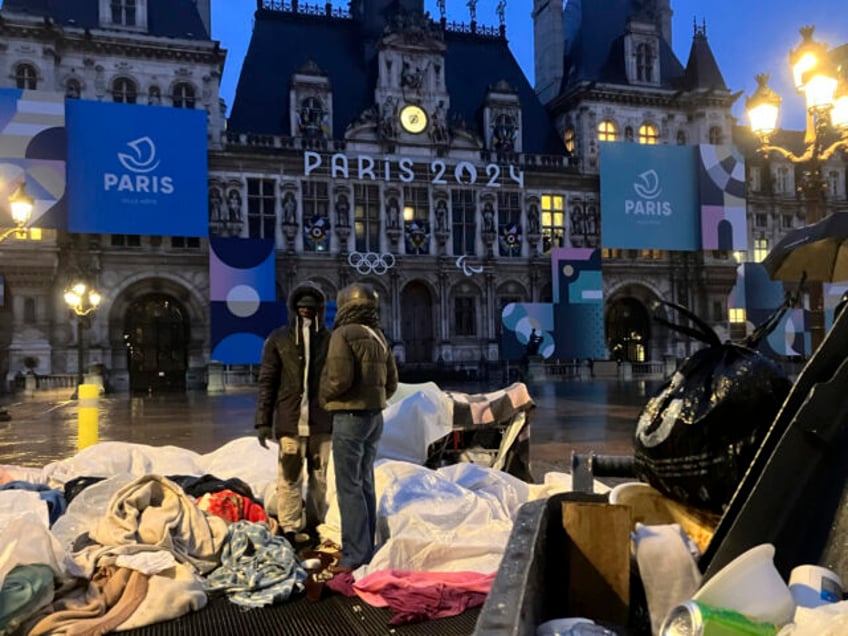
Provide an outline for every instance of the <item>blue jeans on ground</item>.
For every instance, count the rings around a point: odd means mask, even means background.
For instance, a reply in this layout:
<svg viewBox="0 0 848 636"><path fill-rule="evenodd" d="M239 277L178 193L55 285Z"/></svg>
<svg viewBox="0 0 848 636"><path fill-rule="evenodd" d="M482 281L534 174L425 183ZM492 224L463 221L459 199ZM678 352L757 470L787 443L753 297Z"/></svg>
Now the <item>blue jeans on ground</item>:
<svg viewBox="0 0 848 636"><path fill-rule="evenodd" d="M373 469L377 451L377 447L383 428L382 412L357 411L353 412L333 412L332 448L337 494L341 520L342 554L339 564L355 568L368 563L373 555L376 527L376 500Z"/></svg>

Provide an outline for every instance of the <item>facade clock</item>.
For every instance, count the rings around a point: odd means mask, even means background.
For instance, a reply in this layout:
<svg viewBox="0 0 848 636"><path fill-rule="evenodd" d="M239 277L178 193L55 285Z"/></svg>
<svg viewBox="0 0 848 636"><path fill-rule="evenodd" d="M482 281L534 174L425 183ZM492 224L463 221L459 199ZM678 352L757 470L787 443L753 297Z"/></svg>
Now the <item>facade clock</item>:
<svg viewBox="0 0 848 636"><path fill-rule="evenodd" d="M420 106L414 105L407 105L400 111L400 122L403 128L408 132L414 134L420 134L426 129L428 122L428 118L426 113Z"/></svg>

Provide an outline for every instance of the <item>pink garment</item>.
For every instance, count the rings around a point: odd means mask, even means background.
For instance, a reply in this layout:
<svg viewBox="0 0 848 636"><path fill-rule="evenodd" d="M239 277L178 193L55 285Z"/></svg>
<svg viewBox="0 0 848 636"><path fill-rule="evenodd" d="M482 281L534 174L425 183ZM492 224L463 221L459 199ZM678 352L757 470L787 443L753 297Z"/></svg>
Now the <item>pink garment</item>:
<svg viewBox="0 0 848 636"><path fill-rule="evenodd" d="M494 581L495 573L485 575L474 572L428 572L393 570L381 570L373 573L355 582L352 589L366 602L377 607L388 606L396 612L389 624L395 625L457 615L470 608L482 605Z"/></svg>

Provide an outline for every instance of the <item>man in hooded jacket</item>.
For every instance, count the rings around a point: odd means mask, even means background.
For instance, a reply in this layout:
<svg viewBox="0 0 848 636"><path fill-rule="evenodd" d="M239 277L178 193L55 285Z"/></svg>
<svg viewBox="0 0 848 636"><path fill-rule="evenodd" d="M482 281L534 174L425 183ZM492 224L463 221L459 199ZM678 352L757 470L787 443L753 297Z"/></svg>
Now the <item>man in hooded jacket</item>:
<svg viewBox="0 0 848 636"><path fill-rule="evenodd" d="M294 287L288 299L289 317L288 325L278 328L269 335L264 344L259 375L255 426L260 444L267 448L266 441L275 435L279 442L279 461L277 487L277 517L282 531L294 547L301 547L315 536L317 525L323 522L326 491L326 472L331 450L331 416L318 403L318 389L320 376L326 357L331 333L324 324L326 297L320 288L309 282ZM307 467L308 479L305 506L303 496L303 465Z"/></svg>
<svg viewBox="0 0 848 636"><path fill-rule="evenodd" d="M335 574L349 572L370 561L373 554L377 519L374 470L378 444L383 428L382 411L398 386L398 373L394 356L380 328L378 295L370 284L352 283L337 294L337 312L320 386L320 402L333 416L333 457L341 523L342 553L339 563L331 569Z"/></svg>

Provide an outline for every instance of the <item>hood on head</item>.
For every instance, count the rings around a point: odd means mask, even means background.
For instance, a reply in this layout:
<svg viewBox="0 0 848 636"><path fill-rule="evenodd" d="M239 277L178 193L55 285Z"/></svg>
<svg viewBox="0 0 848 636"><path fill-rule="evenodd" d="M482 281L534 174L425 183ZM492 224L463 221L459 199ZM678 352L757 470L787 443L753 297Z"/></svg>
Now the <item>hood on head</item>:
<svg viewBox="0 0 848 636"><path fill-rule="evenodd" d="M320 325L324 325L325 314L326 296L319 286L310 281L306 281L297 285L290 294L287 302L289 314L289 325L296 325L298 314L297 306L299 301L305 296L311 296L318 302L315 308L316 320L316 328Z"/></svg>

